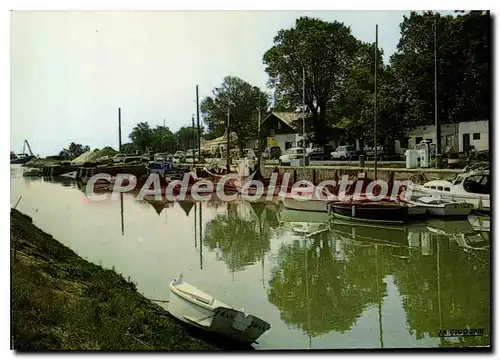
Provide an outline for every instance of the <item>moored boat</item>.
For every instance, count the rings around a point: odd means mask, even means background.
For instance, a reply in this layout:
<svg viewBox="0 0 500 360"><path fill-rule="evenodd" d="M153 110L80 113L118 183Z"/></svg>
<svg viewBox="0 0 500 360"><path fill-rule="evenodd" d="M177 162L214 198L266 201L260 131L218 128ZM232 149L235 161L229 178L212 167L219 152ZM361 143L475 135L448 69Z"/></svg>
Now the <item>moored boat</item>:
<svg viewBox="0 0 500 360"><path fill-rule="evenodd" d="M491 182L489 170L481 170L458 174L451 180L433 180L420 185L415 184L408 187L413 196L438 196L443 199L461 202L467 202L473 205L475 210L486 212L490 212L490 192Z"/></svg>
<svg viewBox="0 0 500 360"><path fill-rule="evenodd" d="M329 212L336 218L344 219L367 222L371 222L393 224L401 224L410 220L411 216L408 205L387 201L374 202L368 201L350 201L348 202L333 202L329 204Z"/></svg>
<svg viewBox="0 0 500 360"><path fill-rule="evenodd" d="M426 197L419 197L415 200L409 200L408 203L412 205L418 206L425 209L427 213L431 216L448 217L467 217L471 212L474 206L470 203L464 201L460 202L455 200L447 200L440 197L434 196L428 196Z"/></svg>
<svg viewBox="0 0 500 360"><path fill-rule="evenodd" d="M170 283L170 297L168 307L170 314L180 320L191 325L219 334L238 341L242 343L252 344L266 331L270 329L270 325L262 319L235 309L228 305L205 293L189 283L183 282L182 275L178 278Z"/></svg>

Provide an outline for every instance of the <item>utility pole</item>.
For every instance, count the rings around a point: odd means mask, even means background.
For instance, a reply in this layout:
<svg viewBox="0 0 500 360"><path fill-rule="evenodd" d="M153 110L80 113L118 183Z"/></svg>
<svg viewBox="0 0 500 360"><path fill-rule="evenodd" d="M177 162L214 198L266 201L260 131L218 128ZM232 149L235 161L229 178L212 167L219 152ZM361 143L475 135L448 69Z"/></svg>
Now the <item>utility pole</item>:
<svg viewBox="0 0 500 360"><path fill-rule="evenodd" d="M118 108L118 118L119 136L119 153L121 153L122 147L121 130L121 108Z"/></svg>
<svg viewBox="0 0 500 360"><path fill-rule="evenodd" d="M199 107L199 87L197 84L196 89L196 103L197 115L196 113L197 119L197 129L196 134L197 132L197 137L198 143L197 141L198 151L198 158L201 162L201 145L200 126Z"/></svg>
<svg viewBox="0 0 500 360"><path fill-rule="evenodd" d="M377 72L378 38L378 23L376 26L376 37L374 57L374 62L375 66L374 73L374 153L375 157L374 162L374 180L377 180L377 159L378 155L377 142Z"/></svg>
<svg viewBox="0 0 500 360"><path fill-rule="evenodd" d="M192 117L192 144L191 148L194 152L196 145L195 146L197 140L196 139L195 125L194 114ZM196 163L195 154L193 154L193 165L197 164Z"/></svg>
<svg viewBox="0 0 500 360"><path fill-rule="evenodd" d="M196 139L195 126L194 113L192 116L192 122L191 120L192 128L192 137L190 143L190 145L191 149L195 149Z"/></svg>
<svg viewBox="0 0 500 360"><path fill-rule="evenodd" d="M440 123L438 115L438 107L437 84L437 14L435 14L434 29L434 87L434 95L435 107L434 111L436 132L436 155L441 154L441 130Z"/></svg>

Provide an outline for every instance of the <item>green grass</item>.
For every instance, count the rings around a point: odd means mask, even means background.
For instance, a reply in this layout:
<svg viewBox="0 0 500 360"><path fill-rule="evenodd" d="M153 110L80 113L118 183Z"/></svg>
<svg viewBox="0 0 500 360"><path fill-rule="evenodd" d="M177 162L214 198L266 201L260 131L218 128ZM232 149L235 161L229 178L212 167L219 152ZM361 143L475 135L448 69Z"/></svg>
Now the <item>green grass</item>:
<svg viewBox="0 0 500 360"><path fill-rule="evenodd" d="M11 210L12 327L13 347L17 350L215 350L218 347L203 339L194 336L190 330L166 314L164 309L153 303L137 292L135 284L125 279L112 270L106 270L79 257L72 251L33 225L31 219L15 210Z"/></svg>

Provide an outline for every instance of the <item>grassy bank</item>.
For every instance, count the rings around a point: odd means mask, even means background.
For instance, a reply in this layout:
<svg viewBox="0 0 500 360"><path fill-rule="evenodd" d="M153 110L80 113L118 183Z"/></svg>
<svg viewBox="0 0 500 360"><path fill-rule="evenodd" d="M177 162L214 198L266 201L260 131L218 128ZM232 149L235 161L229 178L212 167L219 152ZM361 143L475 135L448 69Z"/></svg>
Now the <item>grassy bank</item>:
<svg viewBox="0 0 500 360"><path fill-rule="evenodd" d="M197 337L199 334L186 327L165 313L164 309L145 298L136 291L135 285L112 270L106 270L101 267L85 261L68 248L32 224L31 218L15 210L11 210L11 218L12 322L13 349L20 350L64 349L85 350L216 350L217 346Z"/></svg>

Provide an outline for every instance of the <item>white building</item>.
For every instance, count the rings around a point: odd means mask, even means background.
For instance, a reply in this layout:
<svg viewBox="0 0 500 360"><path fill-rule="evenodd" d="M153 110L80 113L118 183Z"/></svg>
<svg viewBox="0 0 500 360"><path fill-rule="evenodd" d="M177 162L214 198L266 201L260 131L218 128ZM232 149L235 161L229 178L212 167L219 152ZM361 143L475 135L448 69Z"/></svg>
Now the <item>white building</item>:
<svg viewBox="0 0 500 360"><path fill-rule="evenodd" d="M268 146L279 146L283 152L284 151L290 148L299 146L299 142L303 139L302 128L302 115L298 113L272 112L262 121L261 126L262 131L267 134L268 140Z"/></svg>
<svg viewBox="0 0 500 360"><path fill-rule="evenodd" d="M482 121L460 122L458 128L458 133L459 151L462 152L470 145L474 146L474 150L478 151L485 150L489 150L489 125L487 120L482 120Z"/></svg>
<svg viewBox="0 0 500 360"><path fill-rule="evenodd" d="M452 124L445 124L441 125L441 143L442 151L445 152L454 149L459 152L465 152L468 145L472 145L476 151L485 150L489 150L488 120L463 122ZM435 125L428 125L415 128L408 133L409 138L408 143L409 148L414 148L416 144L423 140L429 140L433 143L436 143L436 129Z"/></svg>

